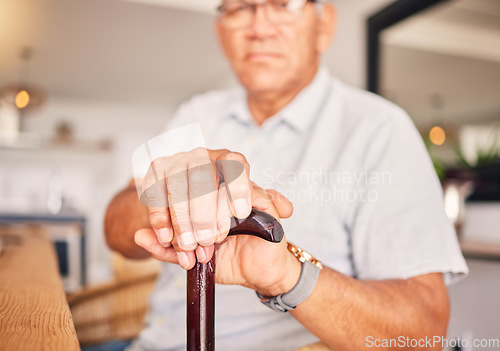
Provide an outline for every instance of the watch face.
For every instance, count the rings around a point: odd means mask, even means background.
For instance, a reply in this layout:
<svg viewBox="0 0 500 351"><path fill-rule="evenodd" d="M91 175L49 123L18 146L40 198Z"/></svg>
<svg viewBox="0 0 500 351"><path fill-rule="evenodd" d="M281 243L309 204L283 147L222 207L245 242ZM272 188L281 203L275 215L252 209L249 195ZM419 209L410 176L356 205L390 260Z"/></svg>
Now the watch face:
<svg viewBox="0 0 500 351"><path fill-rule="evenodd" d="M287 247L290 252L294 254L294 255L299 261L303 263L306 261L308 261L312 263L322 270L323 266L320 261L316 259L316 258L306 251L295 245L289 242L287 242Z"/></svg>

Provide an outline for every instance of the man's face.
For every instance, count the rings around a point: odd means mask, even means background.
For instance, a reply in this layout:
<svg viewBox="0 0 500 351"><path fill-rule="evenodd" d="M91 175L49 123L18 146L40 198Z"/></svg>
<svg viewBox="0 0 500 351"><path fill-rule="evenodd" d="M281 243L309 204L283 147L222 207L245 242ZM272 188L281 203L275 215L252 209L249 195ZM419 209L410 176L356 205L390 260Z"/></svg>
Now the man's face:
<svg viewBox="0 0 500 351"><path fill-rule="evenodd" d="M256 94L288 90L291 86L301 84L304 79L310 78L317 68L319 55L327 49L333 30L333 24L334 16L325 16L318 13L314 4L308 2L300 12L298 12L293 22L283 23L275 23L268 15L268 5L258 6L249 25L240 28L232 29L225 26L222 19L216 19L216 28L221 46L233 69L240 81L250 94Z"/></svg>

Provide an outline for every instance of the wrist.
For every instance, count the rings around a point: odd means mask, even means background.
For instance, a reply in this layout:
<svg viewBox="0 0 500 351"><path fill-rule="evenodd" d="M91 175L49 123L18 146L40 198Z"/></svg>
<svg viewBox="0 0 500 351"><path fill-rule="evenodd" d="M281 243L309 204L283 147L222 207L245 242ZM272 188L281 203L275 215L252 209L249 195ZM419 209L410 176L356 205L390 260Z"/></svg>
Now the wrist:
<svg viewBox="0 0 500 351"><path fill-rule="evenodd" d="M276 282L273 286L265 288L255 290L263 296L275 296L280 295L286 293L292 289L297 283L299 279L301 273L302 265L297 259L291 252L287 250L285 258L285 262L281 267L282 273L278 275Z"/></svg>
<svg viewBox="0 0 500 351"><path fill-rule="evenodd" d="M267 296L257 291L257 296L263 304L275 311L286 312L293 310L301 303L309 297L315 287L321 270L323 266L319 260L306 251L291 243L287 243L287 248L301 265L300 275L295 285L289 290L287 284L291 284L293 275L292 276L293 266L289 267L290 271L289 279L279 280L283 284L280 286L286 286L285 291L276 295L276 292L270 292Z"/></svg>

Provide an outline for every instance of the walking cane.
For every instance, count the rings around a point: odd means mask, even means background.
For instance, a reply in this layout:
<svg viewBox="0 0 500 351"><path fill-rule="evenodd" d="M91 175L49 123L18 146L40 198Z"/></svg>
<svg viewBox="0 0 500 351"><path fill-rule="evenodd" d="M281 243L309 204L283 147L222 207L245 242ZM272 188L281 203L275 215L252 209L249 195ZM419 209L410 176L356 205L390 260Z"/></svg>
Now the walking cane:
<svg viewBox="0 0 500 351"><path fill-rule="evenodd" d="M187 271L187 351L215 351L215 318L214 314L215 300L215 284L214 280L215 274L215 252L212 258L208 263L201 263L197 262L193 269ZM283 229L280 224L275 218L268 214L257 210L252 210L250 216L243 221L233 218L232 228L227 235L235 235L246 234L256 236L268 241L277 243L281 241L284 235Z"/></svg>

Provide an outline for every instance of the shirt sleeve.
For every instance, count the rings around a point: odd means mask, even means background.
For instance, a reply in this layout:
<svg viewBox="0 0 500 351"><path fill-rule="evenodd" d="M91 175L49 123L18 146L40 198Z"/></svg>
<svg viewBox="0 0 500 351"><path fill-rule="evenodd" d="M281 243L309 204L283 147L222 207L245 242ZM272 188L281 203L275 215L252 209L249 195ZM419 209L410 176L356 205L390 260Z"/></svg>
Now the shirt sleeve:
<svg viewBox="0 0 500 351"><path fill-rule="evenodd" d="M437 272L443 272L445 283L449 285L459 280L469 272L460 249L455 231L444 210L442 189L422 140L408 115L401 110L391 113L374 133L366 149L364 166L375 181L366 183L367 200L360 202L357 207L351 231L352 248L355 273L359 279L404 279L423 274Z"/></svg>

